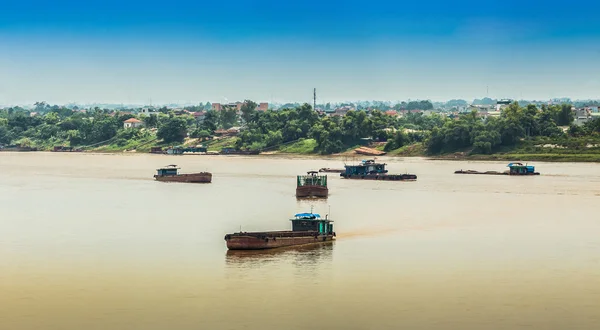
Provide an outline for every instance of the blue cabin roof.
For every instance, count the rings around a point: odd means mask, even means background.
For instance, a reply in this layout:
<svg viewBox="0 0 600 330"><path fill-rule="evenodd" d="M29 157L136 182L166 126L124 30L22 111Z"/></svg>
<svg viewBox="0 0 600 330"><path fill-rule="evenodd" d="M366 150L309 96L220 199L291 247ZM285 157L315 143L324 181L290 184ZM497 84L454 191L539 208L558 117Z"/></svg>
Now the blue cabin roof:
<svg viewBox="0 0 600 330"><path fill-rule="evenodd" d="M516 162L514 163L510 163L506 166L508 167L512 169L512 168L517 167L525 167L527 171L528 172L533 172L535 171L535 167L530 165L524 165L521 163Z"/></svg>
<svg viewBox="0 0 600 330"><path fill-rule="evenodd" d="M316 218L320 218L320 216L319 214L309 213L297 213L299 214L295 214L295 217L305 218L310 218L314 217Z"/></svg>

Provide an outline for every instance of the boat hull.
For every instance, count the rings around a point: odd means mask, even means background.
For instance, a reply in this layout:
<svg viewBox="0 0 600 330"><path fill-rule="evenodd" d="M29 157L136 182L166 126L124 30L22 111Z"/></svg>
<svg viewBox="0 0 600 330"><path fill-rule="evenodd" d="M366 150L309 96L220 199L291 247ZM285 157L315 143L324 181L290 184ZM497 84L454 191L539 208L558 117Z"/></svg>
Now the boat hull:
<svg viewBox="0 0 600 330"><path fill-rule="evenodd" d="M174 175L166 175L162 176L156 175L154 176L157 181L166 182L174 182L197 183L211 183L212 179L212 174L203 172L201 173L184 174Z"/></svg>
<svg viewBox="0 0 600 330"><path fill-rule="evenodd" d="M287 235L274 232L274 234L264 233L258 235L254 233L238 233L225 236L226 243L229 250L259 250L272 249L293 246L297 246L313 244L320 244L326 242L330 242L334 240L335 234L322 234L308 233L307 231L306 235Z"/></svg>
<svg viewBox="0 0 600 330"><path fill-rule="evenodd" d="M343 178L347 179L368 180L392 181L416 181L417 176L413 174L403 174L399 175L391 174L392 175L386 174L375 174L359 175L355 175L343 173L339 175Z"/></svg>
<svg viewBox="0 0 600 330"><path fill-rule="evenodd" d="M328 187L318 186L314 185L316 186L305 186L297 187L296 192L296 197L301 198L310 198L308 197L324 198L328 197Z"/></svg>
<svg viewBox="0 0 600 330"><path fill-rule="evenodd" d="M336 169L326 168L322 168L318 170L320 171L318 172L335 173L343 173L346 171L343 169Z"/></svg>

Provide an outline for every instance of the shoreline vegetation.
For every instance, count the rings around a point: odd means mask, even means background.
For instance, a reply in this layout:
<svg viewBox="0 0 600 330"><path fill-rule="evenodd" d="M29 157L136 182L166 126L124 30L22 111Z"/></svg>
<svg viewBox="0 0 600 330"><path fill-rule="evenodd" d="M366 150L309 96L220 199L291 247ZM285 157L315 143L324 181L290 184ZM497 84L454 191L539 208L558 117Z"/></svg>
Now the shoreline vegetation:
<svg viewBox="0 0 600 330"><path fill-rule="evenodd" d="M213 153L225 148L259 152L265 156L308 156L360 158L373 157L355 153L354 149L364 146L384 152L386 157L423 157L434 160L584 162L600 162L600 119L589 120L582 125L574 125L573 107L568 104L545 106L528 105L524 108L515 102L504 107L498 116L485 116L476 111L464 112L457 116L434 112L428 115L408 112L402 116L392 115L376 109L362 110L350 110L340 115L329 115L314 110L307 104L275 111L256 111L257 104L247 99L239 109L231 108L198 112L194 107L175 110L164 107L150 113L140 114L139 109L116 111L97 108L86 110L47 105L43 102L36 103L36 112L17 107L0 109L0 150L9 151L18 148L32 148L43 151L51 151L56 146L71 147L82 152L105 153L148 153L152 147L165 148L179 146L190 147L201 145ZM427 102L418 104L427 108Z"/></svg>

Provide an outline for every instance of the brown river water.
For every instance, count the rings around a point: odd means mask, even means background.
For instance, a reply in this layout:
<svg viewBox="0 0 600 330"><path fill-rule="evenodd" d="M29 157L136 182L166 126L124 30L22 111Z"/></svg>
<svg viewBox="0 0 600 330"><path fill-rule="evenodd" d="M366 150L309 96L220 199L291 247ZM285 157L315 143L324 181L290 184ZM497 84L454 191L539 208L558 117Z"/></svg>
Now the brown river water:
<svg viewBox="0 0 600 330"><path fill-rule="evenodd" d="M431 161L419 158L385 159L391 173L417 173L417 182L381 182L340 179L337 174L329 173L330 196L327 201L296 201L294 176L319 167L342 167L342 159L206 156L176 156L129 154L0 153L0 330L46 329L125 329L482 329L600 329L600 164L535 163L541 177L454 175L456 169L504 170L507 162L473 162ZM330 208L338 238L332 245L254 253L228 253L223 238L227 232L290 229L289 217L311 209L324 216ZM152 177L158 166L178 163L183 172L212 171L213 184L156 183Z"/></svg>

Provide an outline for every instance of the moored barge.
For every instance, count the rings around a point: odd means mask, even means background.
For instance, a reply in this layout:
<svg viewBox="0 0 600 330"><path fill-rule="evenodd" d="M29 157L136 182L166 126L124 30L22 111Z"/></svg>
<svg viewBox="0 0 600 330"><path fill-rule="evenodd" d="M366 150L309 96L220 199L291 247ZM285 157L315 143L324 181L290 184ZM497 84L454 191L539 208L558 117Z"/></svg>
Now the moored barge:
<svg viewBox="0 0 600 330"><path fill-rule="evenodd" d="M212 174L208 172L202 172L186 174L181 174L178 172L179 168L175 165L170 165L157 169L157 174L153 176L157 181L166 182L174 182L197 183L211 183L212 179Z"/></svg>
<svg viewBox="0 0 600 330"><path fill-rule="evenodd" d="M338 169L326 168L322 168L318 170L320 171L318 172L335 173L344 173L345 171L345 169Z"/></svg>
<svg viewBox="0 0 600 330"><path fill-rule="evenodd" d="M496 171L487 171L481 172L483 171L467 170L460 170L453 172L456 174L468 174L491 175L512 175L521 176L536 175L540 175L540 173L535 171L535 167L530 165L524 165L521 163L516 162L514 163L510 163L506 166L510 169L502 172Z"/></svg>
<svg viewBox="0 0 600 330"><path fill-rule="evenodd" d="M222 148L220 152L221 155L256 155L260 154L260 151L256 150L242 150L234 148Z"/></svg>
<svg viewBox="0 0 600 330"><path fill-rule="evenodd" d="M310 171L305 175L298 175L297 180L296 197L301 198L313 197L320 198L324 198L328 197L327 175L318 175L318 172L314 171Z"/></svg>
<svg viewBox="0 0 600 330"><path fill-rule="evenodd" d="M81 152L84 150L78 148L63 146L54 146L52 151L55 152Z"/></svg>
<svg viewBox="0 0 600 330"><path fill-rule="evenodd" d="M336 235L333 229L333 221L329 219L327 214L324 219L319 216L321 215L312 213L300 213L295 215L293 219L289 219L292 223L292 231L286 231L250 232L241 232L225 235L225 239L228 250L260 250L302 245L315 244L319 244L325 242L330 242L334 240Z"/></svg>
<svg viewBox="0 0 600 330"><path fill-rule="evenodd" d="M388 181L415 181L418 177L414 174L388 174L388 170L385 169L387 164L383 163L377 163L373 160L364 160L358 165L345 165L345 172L340 174L341 177L347 179L381 180Z"/></svg>

